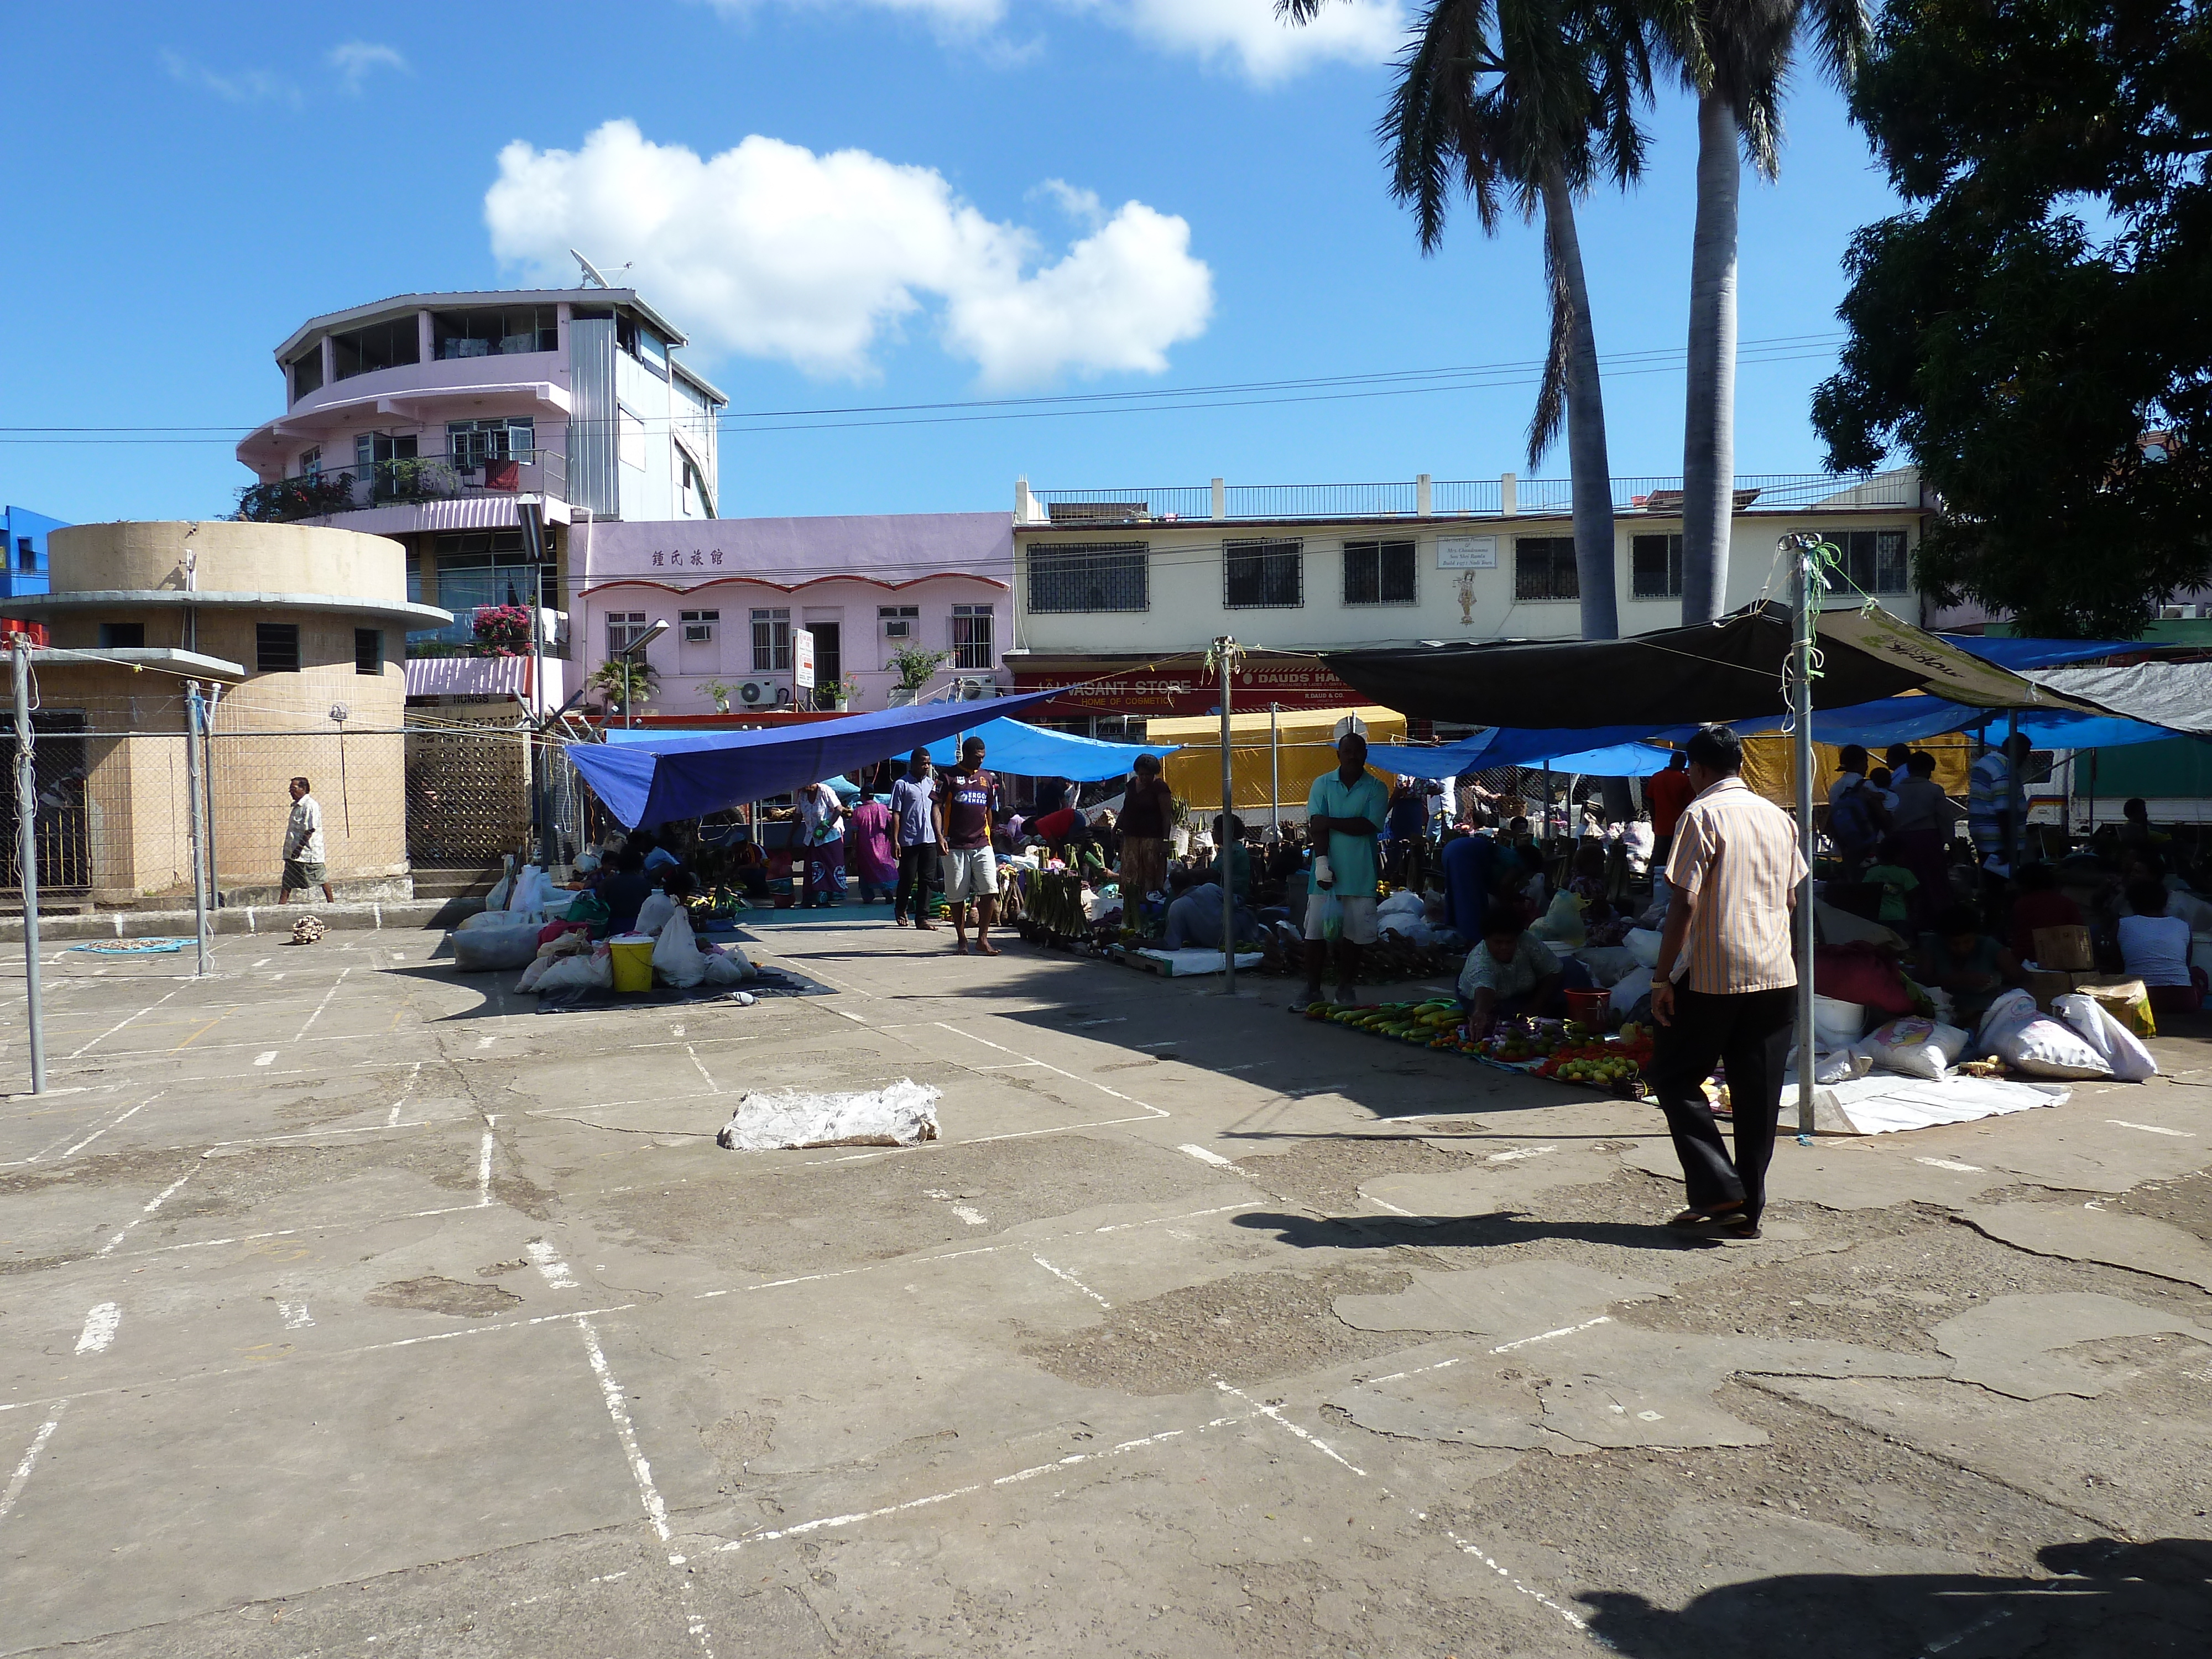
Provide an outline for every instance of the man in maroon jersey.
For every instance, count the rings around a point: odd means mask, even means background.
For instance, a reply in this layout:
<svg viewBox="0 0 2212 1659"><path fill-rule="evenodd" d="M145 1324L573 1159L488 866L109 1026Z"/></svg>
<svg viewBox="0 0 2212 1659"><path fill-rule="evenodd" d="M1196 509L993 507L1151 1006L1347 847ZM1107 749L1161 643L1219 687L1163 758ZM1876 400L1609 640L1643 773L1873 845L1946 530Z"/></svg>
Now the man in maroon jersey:
<svg viewBox="0 0 2212 1659"><path fill-rule="evenodd" d="M972 898L976 905L976 951L982 955L1000 954L988 940L988 930L995 919L997 885L992 835L998 803L997 781L982 768L986 745L980 737L970 736L963 743L960 761L937 800L939 840L945 851L945 890L956 933L956 951L964 954L968 949L966 926L968 902Z"/></svg>

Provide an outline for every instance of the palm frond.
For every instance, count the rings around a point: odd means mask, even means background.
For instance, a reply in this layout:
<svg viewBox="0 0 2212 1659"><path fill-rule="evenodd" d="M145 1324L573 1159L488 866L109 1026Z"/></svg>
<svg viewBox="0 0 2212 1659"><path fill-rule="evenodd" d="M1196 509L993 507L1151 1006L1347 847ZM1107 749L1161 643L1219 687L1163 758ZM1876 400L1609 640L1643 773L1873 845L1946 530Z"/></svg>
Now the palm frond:
<svg viewBox="0 0 2212 1659"><path fill-rule="evenodd" d="M1549 307L1549 341L1544 368L1528 434L1527 464L1533 473L1561 431L1566 411L1568 373L1574 319L1573 302L1565 266L1558 256L1556 228L1547 216L1544 237L1545 273Z"/></svg>

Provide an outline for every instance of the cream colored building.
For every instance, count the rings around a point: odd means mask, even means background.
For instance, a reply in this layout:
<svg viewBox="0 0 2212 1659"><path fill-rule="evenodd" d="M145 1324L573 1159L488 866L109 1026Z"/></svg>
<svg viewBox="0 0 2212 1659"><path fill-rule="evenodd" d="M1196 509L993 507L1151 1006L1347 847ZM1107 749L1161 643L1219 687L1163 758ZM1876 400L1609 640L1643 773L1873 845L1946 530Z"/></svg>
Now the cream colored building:
<svg viewBox="0 0 2212 1659"><path fill-rule="evenodd" d="M103 904L129 904L191 889L185 740L187 687L194 682L216 699L209 746L216 874L222 889L273 889L278 883L290 776L308 775L323 811L329 879L361 893L404 895L408 873L402 722L406 631L444 623L448 612L408 600L404 550L388 538L309 526L204 521L71 526L52 537L52 592L13 605L48 627L54 648L101 652L100 664L38 659L41 884Z"/></svg>
<svg viewBox="0 0 2212 1659"><path fill-rule="evenodd" d="M1352 647L1578 635L1580 611L1566 480L1525 480L1502 478L1341 485L1043 491L1017 483L1014 533L1015 640L1006 662L1018 690L1115 677L1098 694L1047 706L1045 716L1067 724L1103 706L1137 716L1203 714L1219 700L1197 661L1214 637L1231 635L1248 649L1311 653ZM1752 603L1777 575L1776 543L1788 531L1816 527L1834 540L1855 583L1911 622L1922 616L1910 568L1924 516L1917 474L1904 470L1854 481L1818 475L1739 478L1724 608ZM1614 480L1616 598L1623 636L1680 623L1680 480ZM1238 707L1334 707L1360 701L1316 661L1255 661L1237 685ZM1121 727L1093 712L1092 729L1118 736Z"/></svg>

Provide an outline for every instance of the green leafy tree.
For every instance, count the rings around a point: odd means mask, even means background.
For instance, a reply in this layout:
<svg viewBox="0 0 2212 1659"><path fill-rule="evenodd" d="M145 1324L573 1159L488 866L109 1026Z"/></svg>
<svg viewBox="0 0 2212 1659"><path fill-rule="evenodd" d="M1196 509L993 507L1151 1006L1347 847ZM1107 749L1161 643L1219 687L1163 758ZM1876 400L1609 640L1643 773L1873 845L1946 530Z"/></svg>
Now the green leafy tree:
<svg viewBox="0 0 2212 1659"><path fill-rule="evenodd" d="M1532 469L1565 428L1568 448L1583 636L1618 636L1612 486L1597 352L1574 205L1601 177L1625 185L1640 173L1645 139L1634 118L1650 91L1649 9L1609 0L1432 0L1415 24L1379 134L1390 157L1392 194L1412 208L1425 253L1439 246L1452 195L1464 192L1486 233L1494 234L1506 209L1543 221L1550 325L1546 364L1528 439ZM1309 22L1328 0L1278 0L1277 13L1294 22Z"/></svg>
<svg viewBox="0 0 2212 1659"><path fill-rule="evenodd" d="M1743 159L1770 181L1779 173L1782 94L1802 33L1809 25L1823 64L1834 79L1849 85L1868 34L1863 0L1698 0L1687 11L1654 11L1653 27L1697 99L1698 137L1688 338L1683 477L1682 622L1686 625L1715 619L1725 606L1734 487L1734 428L1740 185Z"/></svg>
<svg viewBox="0 0 2212 1659"><path fill-rule="evenodd" d="M2094 637L2138 634L2164 594L2205 580L2212 553L2212 19L2196 0L1893 0L1881 22L1852 102L1907 210L1860 231L1845 261L1852 283L1840 313L1850 332L1838 373L1817 391L1813 417L1837 469L1873 466L1894 447L1911 456L1942 505L1918 552L1920 585L1948 600L1968 596L2039 634Z"/></svg>

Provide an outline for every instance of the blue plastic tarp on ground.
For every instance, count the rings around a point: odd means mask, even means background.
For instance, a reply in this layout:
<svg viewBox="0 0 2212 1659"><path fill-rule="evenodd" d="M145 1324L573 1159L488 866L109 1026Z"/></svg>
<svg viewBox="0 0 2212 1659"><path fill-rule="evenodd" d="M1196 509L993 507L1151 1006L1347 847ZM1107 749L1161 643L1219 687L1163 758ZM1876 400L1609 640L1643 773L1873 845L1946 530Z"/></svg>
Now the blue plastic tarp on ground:
<svg viewBox="0 0 2212 1659"><path fill-rule="evenodd" d="M1079 736L996 717L928 744L932 758L939 766L951 766L965 736L981 737L986 744L986 764L991 770L1025 776L1063 778L1074 782L1098 781L1129 775L1136 757L1147 752L1164 758L1181 745L1118 743Z"/></svg>
<svg viewBox="0 0 2212 1659"><path fill-rule="evenodd" d="M927 704L770 730L650 736L631 732L609 744L568 743L565 752L609 812L627 828L648 827L720 811L911 751L912 748L976 726L980 711L975 704ZM1065 687L994 700L994 718L1065 695Z"/></svg>

